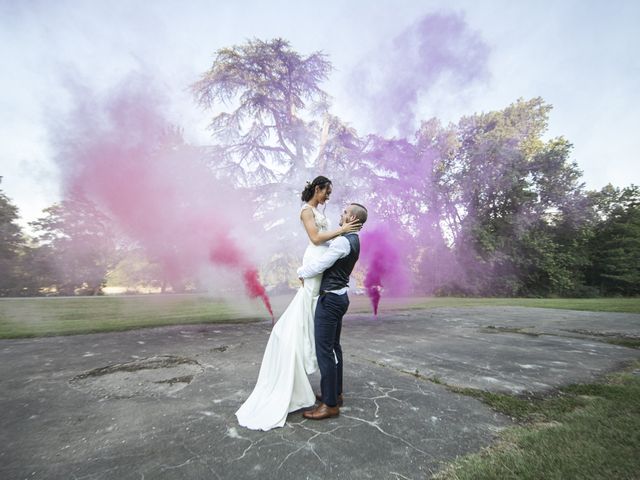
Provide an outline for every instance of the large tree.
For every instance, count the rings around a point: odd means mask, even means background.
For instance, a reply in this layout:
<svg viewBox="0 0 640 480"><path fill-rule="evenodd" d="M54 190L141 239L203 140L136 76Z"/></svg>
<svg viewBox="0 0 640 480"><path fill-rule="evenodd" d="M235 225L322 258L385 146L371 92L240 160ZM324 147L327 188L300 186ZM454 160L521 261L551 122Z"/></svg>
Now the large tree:
<svg viewBox="0 0 640 480"><path fill-rule="evenodd" d="M18 295L21 291L21 253L24 247L24 239L20 228L16 221L19 219L17 207L13 205L8 197L0 189L0 273L0 296Z"/></svg>
<svg viewBox="0 0 640 480"><path fill-rule="evenodd" d="M279 179L278 171L289 177L303 172L307 161L318 146L314 144L320 132L318 120L326 113L328 97L319 84L327 78L331 65L324 54L317 52L304 56L291 49L289 42L280 38L269 41L251 40L245 44L218 50L212 66L192 88L199 105L213 108L216 112L210 126L221 147L216 153L217 168L224 167L231 170L235 178L245 185L265 184Z"/></svg>
<svg viewBox="0 0 640 480"><path fill-rule="evenodd" d="M80 196L71 196L61 202L44 210L45 216L29 224L38 232L38 239L43 248L48 251L48 260L53 263L52 285L60 295L72 295L77 293L90 294L100 294L106 281L106 275L118 262L117 246L112 221L95 207L93 203Z"/></svg>
<svg viewBox="0 0 640 480"><path fill-rule="evenodd" d="M640 187L634 185L621 189L607 185L597 197L598 208L601 218L595 229L595 233L590 243L592 260L592 265L589 275L590 282L604 294L640 295Z"/></svg>
<svg viewBox="0 0 640 480"><path fill-rule="evenodd" d="M585 194L579 181L581 173L570 159L571 145L562 137L543 142L542 135L546 132L550 107L540 97L527 101L520 100L503 110L465 117L458 123L459 149L451 166L453 178L459 186L455 203L459 217L463 219L455 236L458 240L455 247L464 270L468 273L470 291L474 293L508 295L537 294L530 289L529 280L541 276L549 278L552 290L571 288L564 280L580 270L580 265L561 255L549 257L553 252L562 250L550 228L557 225L580 227L580 217L577 213L584 205Z"/></svg>

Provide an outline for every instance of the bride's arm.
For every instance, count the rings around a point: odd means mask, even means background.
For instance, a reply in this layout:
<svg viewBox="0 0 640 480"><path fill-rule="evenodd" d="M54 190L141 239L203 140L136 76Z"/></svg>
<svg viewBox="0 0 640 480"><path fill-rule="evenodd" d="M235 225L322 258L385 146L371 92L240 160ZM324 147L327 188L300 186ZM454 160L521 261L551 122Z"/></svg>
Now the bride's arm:
<svg viewBox="0 0 640 480"><path fill-rule="evenodd" d="M340 227L332 231L319 232L316 226L313 214L310 208L306 208L299 214L305 229L311 241L315 245L321 245L327 241L346 233L349 233L359 231L361 227L359 220L355 218L345 223Z"/></svg>

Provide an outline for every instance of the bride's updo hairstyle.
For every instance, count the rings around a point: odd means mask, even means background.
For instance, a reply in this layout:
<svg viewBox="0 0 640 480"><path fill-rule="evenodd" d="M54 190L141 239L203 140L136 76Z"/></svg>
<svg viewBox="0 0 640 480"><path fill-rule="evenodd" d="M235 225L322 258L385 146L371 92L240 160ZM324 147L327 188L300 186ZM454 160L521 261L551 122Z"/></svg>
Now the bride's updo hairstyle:
<svg viewBox="0 0 640 480"><path fill-rule="evenodd" d="M318 176L311 182L307 182L303 191L302 190L301 198L303 202L307 202L312 199L315 193L315 186L319 187L321 191L333 183L327 178L323 176Z"/></svg>

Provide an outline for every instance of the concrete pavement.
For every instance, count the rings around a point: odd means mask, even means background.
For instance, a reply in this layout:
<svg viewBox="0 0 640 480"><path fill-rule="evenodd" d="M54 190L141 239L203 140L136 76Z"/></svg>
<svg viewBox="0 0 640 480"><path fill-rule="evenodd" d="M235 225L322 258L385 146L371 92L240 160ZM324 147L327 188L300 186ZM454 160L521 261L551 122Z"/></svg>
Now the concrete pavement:
<svg viewBox="0 0 640 480"><path fill-rule="evenodd" d="M543 391L568 383L589 381L631 359L640 358L640 351L602 342L603 335L640 336L640 315L506 307L475 308L446 308L383 313L377 319L367 315L347 315L342 332L345 361L345 402L340 417L319 422L303 419L300 413L291 414L284 428L263 432L248 431L237 424L234 413L253 388L271 323L179 326L114 333L0 341L0 479L252 479L425 479L455 457L486 447L511 420L492 411L478 400L454 393L424 377L455 385L512 393ZM316 388L320 377L314 373L312 383Z"/></svg>

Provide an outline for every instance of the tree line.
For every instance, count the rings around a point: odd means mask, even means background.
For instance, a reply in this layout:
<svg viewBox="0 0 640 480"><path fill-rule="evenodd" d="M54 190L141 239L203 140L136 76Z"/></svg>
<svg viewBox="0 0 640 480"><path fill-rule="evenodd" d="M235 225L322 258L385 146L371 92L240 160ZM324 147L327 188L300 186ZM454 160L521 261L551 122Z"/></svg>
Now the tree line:
<svg viewBox="0 0 640 480"><path fill-rule="evenodd" d="M211 110L214 145L200 148L213 174L254 197L259 220L272 227L264 235L276 240L289 236L291 224L277 224L282 208L305 181L320 173L339 181L341 188L335 190L333 201L344 202L355 192L374 214L375 221L392 226L413 277L412 291L418 294L515 296L568 296L637 295L640 291L640 189L635 185L586 190L579 167L570 159L572 144L562 137L545 140L551 106L542 99L519 100L501 110L472 114L446 126L436 119L424 119L413 134L405 137L362 134L331 113L329 96L320 86L330 73L332 65L321 52L301 56L285 39L268 41L255 40L218 51L211 68L192 87L196 102ZM176 291L198 287L196 278L185 278L168 286L160 265L120 234L108 215L85 198L68 198L44 211L43 217L31 223L34 236L26 236L17 224L18 210L0 191L0 296L23 296L44 294L100 293L109 274L130 283L142 283ZM286 270L287 254L279 254L263 269L271 273Z"/></svg>

